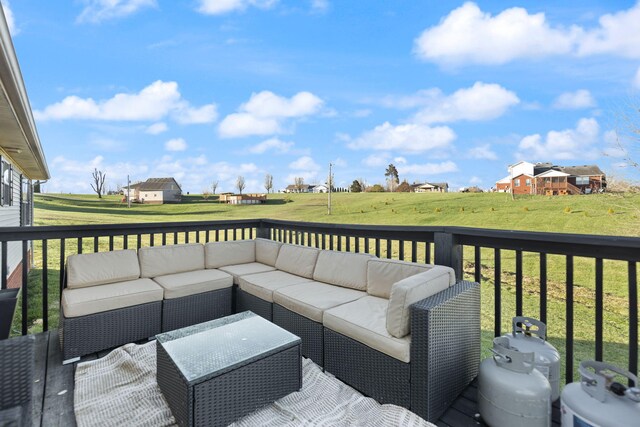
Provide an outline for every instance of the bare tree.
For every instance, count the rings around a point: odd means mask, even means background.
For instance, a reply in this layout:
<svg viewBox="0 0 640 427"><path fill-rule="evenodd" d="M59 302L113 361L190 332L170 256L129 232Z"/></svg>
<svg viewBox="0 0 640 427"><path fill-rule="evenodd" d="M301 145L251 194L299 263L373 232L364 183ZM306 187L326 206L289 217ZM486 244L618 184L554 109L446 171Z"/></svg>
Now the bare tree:
<svg viewBox="0 0 640 427"><path fill-rule="evenodd" d="M106 177L106 172L100 171L95 168L93 174L92 172L93 182L91 185L93 191L97 193L99 199L103 197L102 196L104 189L104 185Z"/></svg>
<svg viewBox="0 0 640 427"><path fill-rule="evenodd" d="M218 181L214 181L211 185L213 195L214 194L215 196L216 192L218 185Z"/></svg>
<svg viewBox="0 0 640 427"><path fill-rule="evenodd" d="M273 177L271 174L267 173L265 176L264 187L266 189L267 193L269 193L273 187Z"/></svg>
<svg viewBox="0 0 640 427"><path fill-rule="evenodd" d="M238 190L239 194L241 194L245 187L245 178L242 176L238 176L236 182L236 187Z"/></svg>
<svg viewBox="0 0 640 427"><path fill-rule="evenodd" d="M304 178L302 177L295 177L294 180L294 187L296 188L297 192L301 192L304 185Z"/></svg>
<svg viewBox="0 0 640 427"><path fill-rule="evenodd" d="M361 178L357 178L358 183L359 182L361 189L362 193L363 192L367 191L368 184L365 178L359 177Z"/></svg>

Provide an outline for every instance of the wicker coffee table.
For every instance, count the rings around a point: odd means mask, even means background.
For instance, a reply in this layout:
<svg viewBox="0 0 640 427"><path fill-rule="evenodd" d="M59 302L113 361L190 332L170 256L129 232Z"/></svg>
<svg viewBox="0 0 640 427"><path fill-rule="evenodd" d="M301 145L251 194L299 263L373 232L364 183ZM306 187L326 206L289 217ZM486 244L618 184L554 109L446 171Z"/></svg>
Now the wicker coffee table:
<svg viewBox="0 0 640 427"><path fill-rule="evenodd" d="M300 389L302 378L300 338L251 312L244 312L223 318L157 335L157 381L178 424L182 426L225 426L265 405Z"/></svg>

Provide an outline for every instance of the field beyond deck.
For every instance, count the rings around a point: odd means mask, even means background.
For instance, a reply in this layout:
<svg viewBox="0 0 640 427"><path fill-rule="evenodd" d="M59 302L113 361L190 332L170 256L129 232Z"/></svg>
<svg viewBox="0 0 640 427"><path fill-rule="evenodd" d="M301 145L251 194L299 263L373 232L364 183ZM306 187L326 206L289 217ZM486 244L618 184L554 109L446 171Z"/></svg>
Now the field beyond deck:
<svg viewBox="0 0 640 427"><path fill-rule="evenodd" d="M507 193L332 193L332 215L327 215L327 194L268 194L268 203L261 205L228 205L217 202L217 195L206 200L197 195L185 196L180 204L152 205L132 204L131 208L121 201L121 196L106 196L99 200L96 195L35 194L35 225L58 225L213 220L263 218L276 218L286 220L361 224L412 225L439 225L518 230L629 236L640 236L640 195L599 194L575 196L520 196L513 200Z"/></svg>

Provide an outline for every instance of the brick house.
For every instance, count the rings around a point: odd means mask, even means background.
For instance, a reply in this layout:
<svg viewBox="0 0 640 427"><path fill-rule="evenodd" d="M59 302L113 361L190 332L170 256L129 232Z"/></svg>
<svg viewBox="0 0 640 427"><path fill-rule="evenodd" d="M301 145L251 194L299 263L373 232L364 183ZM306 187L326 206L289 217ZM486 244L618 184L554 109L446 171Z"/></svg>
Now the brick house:
<svg viewBox="0 0 640 427"><path fill-rule="evenodd" d="M559 195L586 194L606 191L606 176L597 165L567 166L561 166L550 163L531 163L522 161L509 166L510 175L496 182L496 192L512 192L518 194Z"/></svg>

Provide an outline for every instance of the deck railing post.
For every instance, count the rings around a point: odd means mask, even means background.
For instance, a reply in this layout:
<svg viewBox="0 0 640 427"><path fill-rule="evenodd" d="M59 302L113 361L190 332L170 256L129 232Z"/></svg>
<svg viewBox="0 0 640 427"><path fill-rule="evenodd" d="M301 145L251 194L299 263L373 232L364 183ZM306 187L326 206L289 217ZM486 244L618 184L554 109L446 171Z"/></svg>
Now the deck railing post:
<svg viewBox="0 0 640 427"><path fill-rule="evenodd" d="M454 269L456 280L463 280L463 262L462 245L458 244L456 237L454 234L443 232L434 232L434 239L435 252L434 257L434 264L448 266Z"/></svg>
<svg viewBox="0 0 640 427"><path fill-rule="evenodd" d="M256 238L270 239L270 227L266 225L262 220L256 228Z"/></svg>

